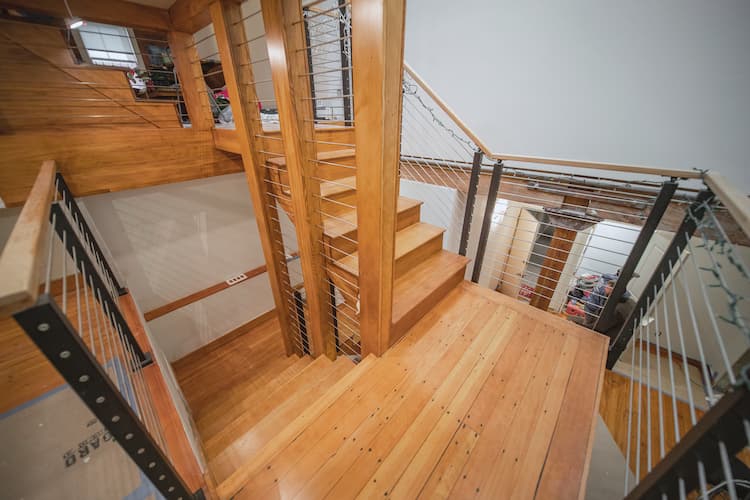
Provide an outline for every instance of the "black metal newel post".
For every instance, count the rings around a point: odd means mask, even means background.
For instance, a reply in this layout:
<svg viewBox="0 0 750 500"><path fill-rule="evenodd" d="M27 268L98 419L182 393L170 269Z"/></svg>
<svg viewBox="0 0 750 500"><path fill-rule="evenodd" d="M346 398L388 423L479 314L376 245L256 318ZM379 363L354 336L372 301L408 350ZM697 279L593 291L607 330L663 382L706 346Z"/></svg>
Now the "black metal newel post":
<svg viewBox="0 0 750 500"><path fill-rule="evenodd" d="M610 340L611 345L607 361L607 368L611 370L633 336L634 328L642 314L646 312L647 307L653 300L663 284L662 276L668 276L670 272L670 266L678 262L687 245L688 238L692 237L697 227L697 221L702 218L706 210L704 203L709 202L713 199L714 195L710 190L704 190L699 193L695 202L690 205L687 212L668 247L648 282L635 307L615 338Z"/></svg>
<svg viewBox="0 0 750 500"><path fill-rule="evenodd" d="M458 254L465 256L467 251L471 223L476 200L476 196L478 188L479 179L483 157L481 150L477 150L474 154L470 178L468 186L466 203Z"/></svg>
<svg viewBox="0 0 750 500"><path fill-rule="evenodd" d="M638 264L661 220L678 186L677 182L673 179L663 183L662 187L642 228L623 266L613 289L593 329L599 332L606 332L614 323L616 306L626 291L627 286L632 278Z"/></svg>
<svg viewBox="0 0 750 500"><path fill-rule="evenodd" d="M494 165L486 202L483 220L479 238L478 246L473 268L471 282L478 283L486 250L489 233L492 221L492 218L500 185L503 167L502 161L498 161Z"/></svg>

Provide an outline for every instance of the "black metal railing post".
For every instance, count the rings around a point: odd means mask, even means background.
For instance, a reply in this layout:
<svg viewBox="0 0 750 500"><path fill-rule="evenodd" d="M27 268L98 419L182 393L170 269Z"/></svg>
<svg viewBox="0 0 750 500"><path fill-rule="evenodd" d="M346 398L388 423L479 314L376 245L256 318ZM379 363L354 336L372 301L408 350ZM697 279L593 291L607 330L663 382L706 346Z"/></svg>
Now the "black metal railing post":
<svg viewBox="0 0 750 500"><path fill-rule="evenodd" d="M294 290L293 294L295 306L295 312L297 317L297 321L299 329L300 340L302 345L303 354L310 354L310 345L306 327L306 321L304 311L304 301L299 290Z"/></svg>
<svg viewBox="0 0 750 500"><path fill-rule="evenodd" d="M725 445L727 454L731 461L735 454L748 445L748 435L745 428L745 422L750 412L750 366L746 366L741 372L739 384L721 398L679 441L630 492L625 499L629 500L679 498L679 480L684 481L684 491L689 492L699 487L699 477L697 473L697 461L701 461L708 477L723 477L719 441Z"/></svg>
<svg viewBox="0 0 750 500"><path fill-rule="evenodd" d="M347 0L338 0L339 7L337 23L339 27L340 56L342 71L342 86L343 104L344 120L345 126L351 126L353 122L352 113L352 94L353 96L350 73L352 67L351 56L351 52L347 50L347 38L349 35L346 31L346 26L344 21L347 17Z"/></svg>
<svg viewBox="0 0 750 500"><path fill-rule="evenodd" d="M167 457L153 439L144 424L114 385L62 311L47 293L38 298L36 305L15 314L14 319L38 347L90 410L112 435L120 446L166 499L190 499L194 497ZM132 370L141 369L136 366Z"/></svg>
<svg viewBox="0 0 750 500"><path fill-rule="evenodd" d="M483 154L481 150L477 150L473 156L472 168L468 186L466 203L458 254L466 256L470 230L479 182Z"/></svg>
<svg viewBox="0 0 750 500"><path fill-rule="evenodd" d="M690 205L687 212L668 247L645 287L630 315L625 321L617 336L610 339L610 349L607 361L607 368L611 370L633 336L634 328L642 314L646 312L647 307L653 300L663 284L662 276L669 276L670 265L674 266L678 262L687 244L688 238L692 237L697 227L697 221L702 218L706 210L705 202L710 202L714 196L710 190L704 190L699 193L695 202Z"/></svg>
<svg viewBox="0 0 750 500"><path fill-rule="evenodd" d="M92 289L97 291L100 296L98 300L102 301L102 307L108 309L115 319L122 327L124 336L130 343L139 362L144 366L152 362L151 357L143 352L118 307L114 297L112 297L102 277L96 270L95 265L63 210L59 204L52 204L50 212L50 221L54 221L54 230L65 245L65 250L71 257L75 255L75 261L85 281L92 284Z"/></svg>
<svg viewBox="0 0 750 500"><path fill-rule="evenodd" d="M78 226L96 258L102 265L109 279L115 287L117 294L122 295L128 292L119 282L108 262L80 209L62 174L58 172L56 175L57 188L61 194L63 202L74 217Z"/></svg>
<svg viewBox="0 0 750 500"><path fill-rule="evenodd" d="M503 167L502 161L498 161L494 165L486 202L484 214L479 238L477 251L474 262L471 281L477 284L480 276L490 230L492 221L493 214L500 185Z"/></svg>
<svg viewBox="0 0 750 500"><path fill-rule="evenodd" d="M678 183L673 179L663 183L660 191L656 198L649 214L624 264L621 269L617 280L610 295L605 304L593 329L599 332L605 332L612 327L615 321L615 312L617 305L627 290L627 286L634 274L635 270L641 259L650 241L669 205L672 198L678 187Z"/></svg>

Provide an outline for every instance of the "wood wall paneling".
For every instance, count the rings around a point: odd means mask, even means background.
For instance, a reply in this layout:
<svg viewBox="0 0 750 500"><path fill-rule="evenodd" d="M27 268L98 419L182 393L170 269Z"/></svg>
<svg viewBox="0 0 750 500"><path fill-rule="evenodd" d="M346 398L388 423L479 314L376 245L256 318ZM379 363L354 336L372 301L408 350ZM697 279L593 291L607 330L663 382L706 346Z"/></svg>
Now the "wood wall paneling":
<svg viewBox="0 0 750 500"><path fill-rule="evenodd" d="M141 5L122 0L67 0L73 14L89 21L155 30L166 31L170 28L169 14L166 10L145 5ZM69 16L64 2L59 0L3 0L3 6L20 8L47 14L56 18L63 19Z"/></svg>
<svg viewBox="0 0 750 500"><path fill-rule="evenodd" d="M214 149L211 132L186 129L151 129L146 132L142 127L84 128L63 132L47 131L27 132L0 136L0 196L8 206L20 205L26 199L42 161L53 158L57 161L58 167L75 196L81 196L139 188L225 174L242 172L242 164L235 155Z"/></svg>

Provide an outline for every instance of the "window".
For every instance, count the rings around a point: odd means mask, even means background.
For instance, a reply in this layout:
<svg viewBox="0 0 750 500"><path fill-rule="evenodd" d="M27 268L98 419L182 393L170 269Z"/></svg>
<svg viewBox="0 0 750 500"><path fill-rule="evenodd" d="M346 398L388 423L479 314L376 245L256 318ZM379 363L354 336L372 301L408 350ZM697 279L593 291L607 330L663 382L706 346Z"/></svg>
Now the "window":
<svg viewBox="0 0 750 500"><path fill-rule="evenodd" d="M137 45L135 38L128 28L117 26L95 23L88 23L79 30L73 31L84 58L88 62L96 65L113 66L127 68L134 68L144 66L136 49Z"/></svg>

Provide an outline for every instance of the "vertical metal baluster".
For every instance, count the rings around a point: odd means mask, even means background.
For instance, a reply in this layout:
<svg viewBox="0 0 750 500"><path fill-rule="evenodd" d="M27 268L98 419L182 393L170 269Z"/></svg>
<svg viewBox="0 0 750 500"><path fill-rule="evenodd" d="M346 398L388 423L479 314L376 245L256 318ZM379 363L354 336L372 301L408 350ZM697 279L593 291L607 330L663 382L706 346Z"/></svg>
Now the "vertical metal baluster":
<svg viewBox="0 0 750 500"><path fill-rule="evenodd" d="M677 320L678 334L683 361L684 374L688 392L688 398L691 420L691 425L694 426L697 420L696 417L695 406L692 391L692 385L690 380L683 332L680 311L678 303L674 270L671 262L669 262L670 275L672 280L672 292L675 315ZM679 248L677 254L681 255Z"/></svg>
<svg viewBox="0 0 750 500"><path fill-rule="evenodd" d="M651 326L649 311L651 311L651 299L647 298L646 309L647 312L645 330L646 334L646 378L647 382L646 389L646 417L647 449L647 472L650 472L652 468L652 449L651 414L651 381L650 362L651 358L650 347L650 324Z"/></svg>
<svg viewBox="0 0 750 500"><path fill-rule="evenodd" d="M638 408L637 427L636 450L636 465L635 480L640 482L640 463L641 441L641 417L642 399L641 392L642 394L643 378L642 364L643 358L643 327L642 323L643 319L643 314L641 311L640 320L638 324L639 332L639 370L638 393Z"/></svg>
<svg viewBox="0 0 750 500"><path fill-rule="evenodd" d="M679 496L680 500L686 500L686 489L684 480L682 477L678 477L678 482Z"/></svg>
<svg viewBox="0 0 750 500"><path fill-rule="evenodd" d="M135 388L131 376L131 367L129 361L124 353L118 334L114 319L109 308L108 304L105 304L104 310L108 329L110 333L113 345L119 359L120 371L123 377L123 381L124 387L121 391L135 413L142 419L140 404L136 401L135 392Z"/></svg>
<svg viewBox="0 0 750 500"><path fill-rule="evenodd" d="M725 477L727 490L729 494L730 500L737 500L737 494L728 454L724 441L719 441L718 444L723 472Z"/></svg>
<svg viewBox="0 0 750 500"><path fill-rule="evenodd" d="M688 302L688 311L692 323L694 335L698 349L704 381L704 386L708 394L708 405L713 407L714 401L714 395L711 382L711 378L705 356L700 333L700 329L697 322L690 292L686 284L686 280L677 276L682 285L683 292L684 292ZM693 258L692 255L687 258Z"/></svg>
<svg viewBox="0 0 750 500"><path fill-rule="evenodd" d="M669 327L669 316L667 302L667 286L665 283L665 276L661 273L662 285L662 303L664 315L666 338L669 361L669 365L670 380L672 392L672 406L675 440L675 444L680 441L681 436L680 435L676 393L674 372L671 341L671 331ZM673 283L670 279L669 288L673 287Z"/></svg>
<svg viewBox="0 0 750 500"><path fill-rule="evenodd" d="M109 357L113 372L115 382L121 394L124 394L123 389L124 379L121 379L120 372L118 368L119 364L113 343L108 325L108 320L105 313L104 306L104 302L102 299L101 290L95 289L99 299L100 307L96 309L101 309L102 320L101 322L103 329L109 352Z"/></svg>
<svg viewBox="0 0 750 500"><path fill-rule="evenodd" d="M88 277L93 303L94 314L96 325L97 337L98 335L101 357L101 364L109 374L111 379L116 383L116 378L113 376L111 368L107 366L107 358L105 348L105 343L102 334L102 326L100 323L99 313L100 305L97 301L92 277L90 274Z"/></svg>
<svg viewBox="0 0 750 500"><path fill-rule="evenodd" d="M702 460L699 459L697 462L698 473L700 490L701 492L701 500L707 500L709 499L707 491L707 485L705 468Z"/></svg>
<svg viewBox="0 0 750 500"><path fill-rule="evenodd" d="M712 326L721 354L729 380L732 385L736 384L736 378L733 372L732 366L729 360L725 345L716 320L716 315L710 300L706 291L706 285L702 277L702 273L697 264L695 257L696 253L692 246L690 239L688 237L687 242L689 251L692 256L691 260L699 281L699 285L704 303L707 305Z"/></svg>
<svg viewBox="0 0 750 500"><path fill-rule="evenodd" d="M89 333L89 338L91 346L91 351L96 358L96 347L93 329L93 327L90 309L90 300L88 292L88 286L86 282L86 277L85 264L82 260L81 265L81 271L83 283L84 297L84 302L86 306L86 315ZM106 366L104 356L100 359L100 363L102 366Z"/></svg>
<svg viewBox="0 0 750 500"><path fill-rule="evenodd" d="M76 252L76 248L74 246L72 249L73 253L75 285L76 299L77 318L78 326L78 333L83 339L82 311L81 308L80 294L79 281L78 264ZM94 349L93 343L89 348Z"/></svg>
<svg viewBox="0 0 750 500"><path fill-rule="evenodd" d="M53 257L56 239L55 236L56 214L52 214L52 220L49 227L47 255L47 262L46 269L44 293L49 295L51 287L51 277L53 261Z"/></svg>
<svg viewBox="0 0 750 500"><path fill-rule="evenodd" d="M135 372L135 377L137 378L142 389L144 404L146 412L150 415L157 438L164 452L166 452L166 442L162 433L161 430L160 422L151 397L149 387L145 379L142 368L138 368ZM137 367L138 363L134 351L128 342L129 351L131 358Z"/></svg>
<svg viewBox="0 0 750 500"><path fill-rule="evenodd" d="M625 477L625 486L624 497L629 493L629 477L631 473L630 464L631 446L633 401L635 370L635 362L636 342L634 337L632 340L631 365L630 386L629 390L628 409L628 426L626 446ZM638 478L635 479L637 485Z"/></svg>
<svg viewBox="0 0 750 500"><path fill-rule="evenodd" d="M61 252L62 258L62 308L63 312L67 315L67 235L66 230L63 229L62 234L63 247Z"/></svg>
<svg viewBox="0 0 750 500"><path fill-rule="evenodd" d="M659 326L657 300L655 299L654 305L655 335L657 374L658 400L659 436L660 454L659 458L662 459L665 454L664 428L663 417L663 395L662 384L661 361L661 349L659 340L660 334ZM664 295L660 295L655 285L654 287L654 297L659 297L660 301ZM671 364L671 357L667 359Z"/></svg>

